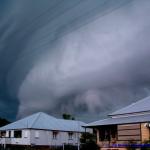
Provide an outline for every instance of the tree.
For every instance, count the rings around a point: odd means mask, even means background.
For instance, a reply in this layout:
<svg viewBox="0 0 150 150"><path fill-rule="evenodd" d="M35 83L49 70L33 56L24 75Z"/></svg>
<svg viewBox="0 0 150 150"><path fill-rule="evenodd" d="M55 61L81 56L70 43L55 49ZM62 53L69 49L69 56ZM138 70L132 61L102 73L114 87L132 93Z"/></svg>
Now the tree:
<svg viewBox="0 0 150 150"><path fill-rule="evenodd" d="M140 149L143 150L150 150L150 138L149 140L146 140L143 142L144 146Z"/></svg>
<svg viewBox="0 0 150 150"><path fill-rule="evenodd" d="M81 150L97 150L98 148L98 147L96 143L96 135L91 133L85 132L86 133L82 133L80 140L81 144Z"/></svg>
<svg viewBox="0 0 150 150"><path fill-rule="evenodd" d="M0 127L4 126L10 123L11 122L3 118L0 118Z"/></svg>
<svg viewBox="0 0 150 150"><path fill-rule="evenodd" d="M127 150L136 150L137 149L136 146L137 143L133 140L135 139L130 139L128 142Z"/></svg>
<svg viewBox="0 0 150 150"><path fill-rule="evenodd" d="M65 113L62 115L63 119L70 120L75 120L75 119L72 115Z"/></svg>

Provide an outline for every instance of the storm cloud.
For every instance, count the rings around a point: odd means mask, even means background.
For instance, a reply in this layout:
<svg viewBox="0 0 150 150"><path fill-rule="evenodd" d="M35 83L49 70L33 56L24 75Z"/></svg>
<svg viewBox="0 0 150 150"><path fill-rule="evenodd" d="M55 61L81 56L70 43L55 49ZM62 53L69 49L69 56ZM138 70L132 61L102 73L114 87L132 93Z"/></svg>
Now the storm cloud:
<svg viewBox="0 0 150 150"><path fill-rule="evenodd" d="M39 1L29 0L15 0L11 2L2 0L0 8L2 12L0 16L1 21L0 26L0 90L0 104L1 114L9 118L19 118L37 111L44 111L59 116L65 112L70 113L80 119L88 121L103 117L107 114L130 103L150 95L150 73L149 69L150 65L150 41L150 23L149 19L150 9L150 0L100 0L51 0Z"/></svg>

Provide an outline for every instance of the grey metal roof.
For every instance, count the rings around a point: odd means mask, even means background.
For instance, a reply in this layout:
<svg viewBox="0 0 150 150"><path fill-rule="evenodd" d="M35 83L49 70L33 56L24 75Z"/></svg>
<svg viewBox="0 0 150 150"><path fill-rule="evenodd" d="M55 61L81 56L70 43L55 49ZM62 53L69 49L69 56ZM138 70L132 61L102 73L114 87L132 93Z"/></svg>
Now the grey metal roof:
<svg viewBox="0 0 150 150"><path fill-rule="evenodd" d="M67 131L84 132L84 128L81 126L85 125L85 123L80 121L69 120L59 119L56 118L46 114L42 112L41 112L34 114L23 119L17 121L13 123L7 125L0 128L0 130L4 130L19 129L37 129L52 130Z"/></svg>
<svg viewBox="0 0 150 150"><path fill-rule="evenodd" d="M139 123L145 122L149 122L150 120L150 114L143 114L145 115L130 116L126 117L114 118L110 117L106 119L101 120L90 123L85 125L85 127L92 127L97 126L108 125L123 124L130 123L128 124L133 123L137 123L141 122Z"/></svg>
<svg viewBox="0 0 150 150"><path fill-rule="evenodd" d="M130 105L114 112L108 115L114 115L125 114L134 113L141 112L150 111L150 96L148 97L147 97L137 102L133 103Z"/></svg>

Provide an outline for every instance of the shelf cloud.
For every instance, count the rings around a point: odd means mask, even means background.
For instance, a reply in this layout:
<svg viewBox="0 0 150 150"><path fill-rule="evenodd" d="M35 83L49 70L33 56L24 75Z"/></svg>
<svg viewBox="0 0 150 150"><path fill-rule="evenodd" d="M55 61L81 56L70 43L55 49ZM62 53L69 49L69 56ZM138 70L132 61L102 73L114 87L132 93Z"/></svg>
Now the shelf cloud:
<svg viewBox="0 0 150 150"><path fill-rule="evenodd" d="M52 114L60 116L64 112L72 114L78 118L86 121L90 121L102 117L111 112L124 106L147 96L150 94L150 73L149 69L150 65L150 44L149 40L150 32L150 23L149 19L150 7L150 0L143 1L137 0L128 1L126 0L109 1L105 0L100 1L96 0L76 1L45 0L44 2L38 1L36 5L33 1L14 1L9 3L7 1L1 2L3 7L2 11L0 29L0 41L1 45L0 50L0 90L1 88L0 98L1 102L0 107L3 111L1 113L7 117L14 118L12 115L19 118L37 111L45 111Z"/></svg>

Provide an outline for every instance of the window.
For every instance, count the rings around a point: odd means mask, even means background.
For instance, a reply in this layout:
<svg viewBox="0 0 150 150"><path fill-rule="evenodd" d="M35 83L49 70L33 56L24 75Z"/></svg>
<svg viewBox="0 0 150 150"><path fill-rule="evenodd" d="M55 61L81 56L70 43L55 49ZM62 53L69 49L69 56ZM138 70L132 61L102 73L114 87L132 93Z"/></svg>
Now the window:
<svg viewBox="0 0 150 150"><path fill-rule="evenodd" d="M53 139L57 139L58 132L57 131L53 131Z"/></svg>
<svg viewBox="0 0 150 150"><path fill-rule="evenodd" d="M115 138L117 137L117 126L102 126L104 127L100 127L99 130L99 140L102 141L110 141Z"/></svg>
<svg viewBox="0 0 150 150"><path fill-rule="evenodd" d="M35 138L39 138L39 131L35 131Z"/></svg>
<svg viewBox="0 0 150 150"><path fill-rule="evenodd" d="M14 138L21 138L22 136L22 131L20 130L16 130L18 131L14 131Z"/></svg>
<svg viewBox="0 0 150 150"><path fill-rule="evenodd" d="M28 136L28 131L24 131L24 138L27 138Z"/></svg>
<svg viewBox="0 0 150 150"><path fill-rule="evenodd" d="M6 131L1 131L0 137L6 137Z"/></svg>
<svg viewBox="0 0 150 150"><path fill-rule="evenodd" d="M69 132L68 134L69 140L72 140L73 138L73 132Z"/></svg>
<svg viewBox="0 0 150 150"><path fill-rule="evenodd" d="M8 136L10 139L11 135L11 131L8 132Z"/></svg>
<svg viewBox="0 0 150 150"><path fill-rule="evenodd" d="M100 129L99 132L99 141L104 141L106 136L105 133L105 129Z"/></svg>

